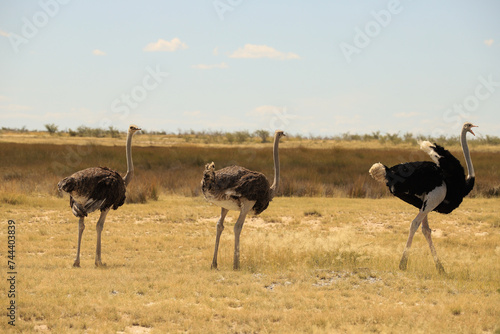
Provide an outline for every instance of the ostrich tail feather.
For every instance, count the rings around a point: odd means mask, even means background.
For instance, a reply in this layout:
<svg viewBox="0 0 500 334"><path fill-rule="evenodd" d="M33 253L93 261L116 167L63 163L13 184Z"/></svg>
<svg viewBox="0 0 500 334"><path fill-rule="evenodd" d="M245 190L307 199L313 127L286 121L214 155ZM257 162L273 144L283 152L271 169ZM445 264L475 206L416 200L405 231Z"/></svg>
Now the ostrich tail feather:
<svg viewBox="0 0 500 334"><path fill-rule="evenodd" d="M376 164L373 164L369 171L369 174L377 181L385 184L387 180L386 179L386 168L383 164L379 163L374 163Z"/></svg>
<svg viewBox="0 0 500 334"><path fill-rule="evenodd" d="M424 152L428 154L433 161L438 165L439 165L439 158L441 158L441 155L438 154L435 149L436 149L436 144L432 144L431 142L427 141L424 141L420 142L420 147Z"/></svg>

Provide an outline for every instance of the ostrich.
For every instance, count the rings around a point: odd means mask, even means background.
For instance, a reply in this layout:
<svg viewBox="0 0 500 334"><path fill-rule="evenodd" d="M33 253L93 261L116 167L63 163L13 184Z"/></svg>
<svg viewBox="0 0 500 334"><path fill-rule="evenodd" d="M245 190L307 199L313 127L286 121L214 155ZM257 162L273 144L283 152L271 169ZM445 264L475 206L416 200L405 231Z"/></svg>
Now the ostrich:
<svg viewBox="0 0 500 334"><path fill-rule="evenodd" d="M106 167L92 167L77 172L63 179L58 184L59 191L64 191L70 195L70 206L74 215L79 218L79 228L77 254L73 266L80 267L80 248L83 231L85 230L84 219L88 214L99 209L101 212L100 217L96 225L97 237L95 264L97 266L106 266L101 261L101 234L107 214L112 207L115 210L119 207L124 204L126 189L132 178L134 173L131 151L132 138L135 132L142 130L133 124L129 126L126 145L127 173L123 179L119 173Z"/></svg>
<svg viewBox="0 0 500 334"><path fill-rule="evenodd" d="M215 171L215 163L206 164L201 185L203 194L207 201L221 207L221 214L217 224L217 231L215 244L214 255L211 267L213 269L217 269L217 257L220 238L221 234L224 229L224 220L229 210L238 210L240 213L234 227L235 243L233 269L237 270L240 266L239 257L239 244L240 234L247 214L251 212L256 215L261 213L268 207L269 203L274 197L279 186L280 170L278 148L280 138L286 135L280 130L275 132L274 139L273 153L274 159L274 180L271 186L266 177L261 173L249 170L239 166L231 166Z"/></svg>
<svg viewBox="0 0 500 334"><path fill-rule="evenodd" d="M458 160L447 150L436 144L432 144L428 141L421 142L420 146L431 158L434 162L426 161L403 163L389 168L380 163L376 163L370 168L369 172L374 179L387 185L392 194L421 210L411 224L408 239L399 266L400 270L406 270L409 250L411 246L413 237L419 226L422 222L422 231L428 243L438 271L444 273L444 269L438 257L431 238L431 230L428 223L428 213L435 211L445 214L450 213L461 204L462 200L473 188L475 180L475 175L466 138L467 131L474 135L472 129L476 125L466 122L463 126L460 140L468 171L468 176L464 177L464 169Z"/></svg>

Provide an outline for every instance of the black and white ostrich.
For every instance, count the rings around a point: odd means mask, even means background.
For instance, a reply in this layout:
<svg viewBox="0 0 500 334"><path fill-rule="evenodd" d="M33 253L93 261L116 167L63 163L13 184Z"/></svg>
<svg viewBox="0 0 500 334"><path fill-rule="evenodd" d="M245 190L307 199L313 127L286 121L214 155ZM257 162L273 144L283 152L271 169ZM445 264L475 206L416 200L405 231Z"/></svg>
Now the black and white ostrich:
<svg viewBox="0 0 500 334"><path fill-rule="evenodd" d="M106 167L92 167L77 172L65 178L58 183L58 187L60 191L64 191L70 195L70 206L74 215L79 218L79 228L77 254L73 266L80 267L80 248L83 231L85 230L84 219L88 214L98 210L102 211L100 217L96 225L97 237L95 264L97 266L103 266L101 259L101 234L107 214L111 208L115 210L119 207L124 204L126 189L132 178L134 173L131 150L132 138L135 132L142 130L133 124L129 126L126 144L127 172L123 179L119 173Z"/></svg>
<svg viewBox="0 0 500 334"><path fill-rule="evenodd" d="M474 135L472 128L476 126L466 121L463 126L460 140L468 171L468 177L464 176L464 169L458 160L449 151L438 145L425 141L421 143L421 147L431 158L434 162L426 161L403 163L389 168L380 163L376 163L369 170L370 175L376 180L387 185L392 194L421 210L411 224L408 239L399 266L401 270L407 269L408 254L414 234L422 222L422 231L428 243L437 268L440 273L444 273L444 269L438 257L431 238L431 230L428 223L427 215L432 211L446 214L450 213L461 204L462 200L473 188L475 180L475 175L466 138L467 131Z"/></svg>
<svg viewBox="0 0 500 334"><path fill-rule="evenodd" d="M207 201L221 207L221 214L217 224L217 232L213 259L211 268L217 269L217 257L220 238L222 232L224 228L224 220L229 210L236 210L241 211L234 227L235 243L233 269L237 270L240 266L239 255L239 243L240 235L247 213L259 214L265 210L275 195L279 185L280 171L278 148L280 138L286 135L281 131L276 131L274 137L273 155L274 157L274 180L271 186L264 174L246 169L246 168L238 166L231 166L215 171L215 163L206 164L201 185L202 191Z"/></svg>

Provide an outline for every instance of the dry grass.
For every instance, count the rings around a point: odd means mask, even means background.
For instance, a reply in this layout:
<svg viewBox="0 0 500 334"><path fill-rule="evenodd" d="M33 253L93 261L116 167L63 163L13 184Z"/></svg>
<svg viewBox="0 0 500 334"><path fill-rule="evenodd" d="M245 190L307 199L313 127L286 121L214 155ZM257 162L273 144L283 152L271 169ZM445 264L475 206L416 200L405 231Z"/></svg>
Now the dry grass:
<svg viewBox="0 0 500 334"><path fill-rule="evenodd" d="M460 208L450 215L431 214L430 219L437 250L449 274L445 277L437 274L426 242L420 232L415 238L407 272L398 271L397 266L415 210L395 199L276 198L261 216L247 219L242 234L241 271L232 271L233 234L232 229L237 214L230 212L221 241L218 271L210 270L218 208L208 204L199 197L160 196L158 200L144 204L128 204L109 214L103 233L103 260L108 265L104 268L94 269L96 213L87 219L82 245L81 268L71 268L76 250L77 220L70 212L66 198L22 194L10 201L0 201L0 243L6 246L7 218L17 222L18 306L17 332L74 332L97 333L142 332L156 333L175 332L236 333L298 332L319 333L344 332L479 333L500 331L500 244L498 199L466 199ZM6 283L3 278L0 290L1 301L6 301ZM1 246L0 257L6 261L6 247ZM6 318L2 317L0 331L7 329Z"/></svg>
<svg viewBox="0 0 500 334"><path fill-rule="evenodd" d="M280 193L285 196L311 196L365 198L378 198L390 195L386 187L372 180L368 174L368 170L373 163L380 161L389 166L405 161L428 160L427 156L416 147L397 146L392 148L334 147L313 148L313 142L304 146L296 146L294 142L287 142L286 137L280 148L280 156L282 171ZM129 190L129 201L142 203L150 199L155 200L160 193L194 196L199 195L201 175L205 164L213 160L217 169L233 164L238 164L253 170L261 171L271 179L273 174L272 149L270 143L241 146L223 145L219 146L195 145L157 146L142 146L139 139L138 146L133 148L134 163L136 170L136 176ZM3 159L0 169L0 193L20 193L29 194L33 192L53 195L57 194L56 184L59 180L79 170L93 166L106 166L124 173L126 168L124 141L113 138L94 139L90 141L77 137L79 144L46 144L2 143L0 147L0 155ZM476 186L470 196L474 197L500 197L500 169L494 167L500 163L500 151L478 149L471 151L477 177ZM458 147L450 149L463 162L463 156ZM56 137L52 142L64 141L75 137L61 138ZM108 140L114 140L114 146L108 144Z"/></svg>

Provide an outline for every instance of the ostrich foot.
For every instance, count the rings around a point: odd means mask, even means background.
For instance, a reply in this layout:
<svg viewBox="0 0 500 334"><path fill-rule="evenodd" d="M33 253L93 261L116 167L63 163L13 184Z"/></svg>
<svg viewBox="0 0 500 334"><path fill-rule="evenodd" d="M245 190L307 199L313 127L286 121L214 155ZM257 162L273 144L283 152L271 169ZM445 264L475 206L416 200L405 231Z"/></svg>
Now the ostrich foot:
<svg viewBox="0 0 500 334"><path fill-rule="evenodd" d="M211 269L213 269L218 270L217 265L217 263L212 263L211 265Z"/></svg>
<svg viewBox="0 0 500 334"><path fill-rule="evenodd" d="M438 270L439 274L444 275L446 275L446 273L443 266L442 265L438 260L436 263L436 269Z"/></svg>
<svg viewBox="0 0 500 334"><path fill-rule="evenodd" d="M106 264L101 262L102 261L96 261L95 264L96 267L106 267Z"/></svg>
<svg viewBox="0 0 500 334"><path fill-rule="evenodd" d="M74 267L80 267L80 261L79 260L75 260L73 266Z"/></svg>
<svg viewBox="0 0 500 334"><path fill-rule="evenodd" d="M407 268L408 257L406 255L402 255L404 256L402 257L399 265L399 269L405 271Z"/></svg>

